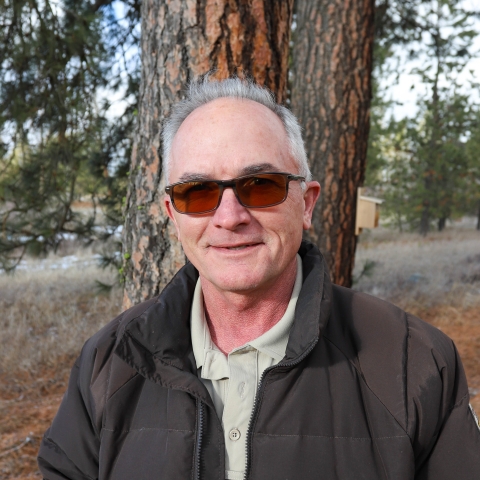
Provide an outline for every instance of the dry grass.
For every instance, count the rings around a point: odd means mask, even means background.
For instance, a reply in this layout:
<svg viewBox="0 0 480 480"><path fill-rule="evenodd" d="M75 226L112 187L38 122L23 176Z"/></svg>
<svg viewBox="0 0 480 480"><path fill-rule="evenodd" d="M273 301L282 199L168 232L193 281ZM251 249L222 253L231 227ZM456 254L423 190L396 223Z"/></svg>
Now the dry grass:
<svg viewBox="0 0 480 480"><path fill-rule="evenodd" d="M355 283L354 288L388 300L408 310L443 305L462 309L480 305L480 232L473 230L450 230L432 233L425 238L409 233L400 234L380 228L362 235L358 244L354 277L360 279ZM370 276L365 275L359 278L366 264L373 262Z"/></svg>
<svg viewBox="0 0 480 480"><path fill-rule="evenodd" d="M30 261L30 270L19 270L13 275L0 275L0 309L3 313L0 323L2 346L2 355L0 359L0 375L5 375L9 372L19 370L35 373L36 369L56 365L58 358L78 353L84 341L109 320L119 313L121 305L121 293L118 289L106 295L96 294L95 280L114 283L112 274L98 269L95 260L85 255L78 257L76 262L70 257L55 257L42 261ZM73 265L68 268L61 268L68 265Z"/></svg>
<svg viewBox="0 0 480 480"><path fill-rule="evenodd" d="M107 294L99 294L95 280L105 283L114 283L114 274L98 270L91 251L76 252L75 256L51 257L45 260L28 260L28 270L20 269L13 275L0 274L0 340L1 346L0 369L0 479L23 479L40 477L36 464L36 455L41 437L53 418L60 402L68 380L69 371L85 340L120 312L122 291L116 289ZM68 247L63 253L72 253Z"/></svg>
<svg viewBox="0 0 480 480"><path fill-rule="evenodd" d="M95 279L112 284L114 276L96 268L90 252L79 253L70 245L61 253L78 257L52 257L44 261L29 260L30 270L20 270L13 276L0 275L0 342L1 346L0 371L0 479L27 479L40 478L35 459L41 437L53 418L65 389L71 365L86 339L120 312L121 304L121 292L117 289L106 295L99 295L95 288ZM370 276L363 276L354 287L392 301L435 325L455 340L465 365L475 408L480 411L480 366L478 359L480 344L480 234L472 229L458 229L432 234L424 239L414 234L400 234L381 228L362 234L357 252L355 275L359 276L367 260L376 262ZM74 263L72 268L55 268L63 263Z"/></svg>

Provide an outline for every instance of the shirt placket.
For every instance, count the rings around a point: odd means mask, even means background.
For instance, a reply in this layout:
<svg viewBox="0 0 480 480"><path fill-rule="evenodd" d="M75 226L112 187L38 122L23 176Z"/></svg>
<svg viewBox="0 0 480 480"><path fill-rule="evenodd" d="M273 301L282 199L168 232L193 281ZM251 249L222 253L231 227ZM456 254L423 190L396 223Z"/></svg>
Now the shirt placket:
<svg viewBox="0 0 480 480"><path fill-rule="evenodd" d="M228 390L225 401L222 422L224 427L226 450L226 468L229 473L228 477L234 480L241 477L245 467L246 458L245 453L247 431L256 391L258 364L258 350L248 346L232 352L228 356L229 373Z"/></svg>

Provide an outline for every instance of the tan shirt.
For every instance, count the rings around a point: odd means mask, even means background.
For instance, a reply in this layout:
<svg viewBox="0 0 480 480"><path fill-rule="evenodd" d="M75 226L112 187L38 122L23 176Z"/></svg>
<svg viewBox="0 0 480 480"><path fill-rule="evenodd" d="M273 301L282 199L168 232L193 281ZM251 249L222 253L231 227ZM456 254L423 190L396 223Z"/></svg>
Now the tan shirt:
<svg viewBox="0 0 480 480"><path fill-rule="evenodd" d="M297 254L297 275L289 304L282 318L269 330L259 337L232 351L226 356L216 347L211 338L204 311L203 300L200 278L197 283L192 303L191 314L191 330L193 350L196 361L199 377L211 395L216 411L224 430L226 450L226 467L225 478L229 480L243 480L246 461L246 437L258 384L265 369L280 362L284 357L291 327L293 323L295 307L302 284L302 260Z"/></svg>

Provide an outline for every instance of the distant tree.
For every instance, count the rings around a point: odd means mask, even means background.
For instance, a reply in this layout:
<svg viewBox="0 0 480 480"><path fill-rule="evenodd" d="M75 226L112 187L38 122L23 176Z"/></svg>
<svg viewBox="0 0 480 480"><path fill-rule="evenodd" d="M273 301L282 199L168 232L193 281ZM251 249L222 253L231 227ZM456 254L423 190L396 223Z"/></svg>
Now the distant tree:
<svg viewBox="0 0 480 480"><path fill-rule="evenodd" d="M118 216L121 203L116 194L125 189L119 176L128 164L129 141L128 137L135 101L131 94L136 90L135 68L131 68L133 75L128 76L128 70L118 67L121 56L135 40L135 26L138 21L138 5L134 0L126 6L127 18L119 21L110 2L93 3L87 0L64 0L60 2L29 0L7 0L0 5L0 222L0 268L13 269L26 252L39 253L55 249L67 233L90 240L99 234L94 227L97 220L96 212L88 216L79 215L72 208L72 202L87 194L95 206L105 201L107 216ZM107 117L109 102L101 99L101 89L105 91L123 90L131 104L123 118L113 124Z"/></svg>
<svg viewBox="0 0 480 480"><path fill-rule="evenodd" d="M459 75L473 55L471 49L472 39L477 35L472 26L470 12L466 11L457 0L440 1L430 0L418 3L408 16L406 35L401 40L410 60L421 60L421 66L411 72L418 75L421 84L427 86L427 93L420 98L416 118L397 121L393 118L386 120L386 109L380 110L372 129L369 154L372 161L367 173L371 182L382 179L386 181L383 188L377 188L386 200L385 208L395 218L395 222L400 228L403 221L418 229L424 236L429 230L432 222L436 219L439 230L443 229L447 219L466 212L463 192L470 190L467 185L471 178L467 173L466 141L471 134L478 105L472 104L467 83L459 84ZM404 3L415 6L415 2L397 2L397 19L402 17L398 6ZM372 103L385 106L384 99L376 97ZM471 84L470 91L477 87Z"/></svg>
<svg viewBox="0 0 480 480"><path fill-rule="evenodd" d="M163 120L169 113L172 105L181 98L187 81L215 68L219 79L231 74L249 72L257 82L270 88L282 103L286 98L288 56L293 0L274 2L263 0L248 2L237 0L213 3L202 0L196 2L180 1L175 4L158 0L145 0L142 4L142 76L139 107L139 119L131 165L124 234L124 265L125 285L124 308L158 294L186 259L178 242L172 225L162 207L161 198L165 184L162 174L161 143L160 134Z"/></svg>
<svg viewBox="0 0 480 480"><path fill-rule="evenodd" d="M428 199L432 218L437 220L437 229L442 230L445 226L446 219L458 217L467 214L476 214L476 203L479 175L475 141L479 106L471 104L467 95L453 94L437 104L439 115L434 124L430 102L421 103L417 118L411 119L403 119L398 121L393 118L383 128L383 134L377 142L375 149L376 161L382 164L381 174L370 181L376 194L386 200L383 208L386 214L401 231L406 223L411 229L420 230L424 209L424 201ZM432 152L432 136L435 129L439 130L441 134L433 157ZM428 173L432 181L427 191L425 187L425 177Z"/></svg>
<svg viewBox="0 0 480 480"><path fill-rule="evenodd" d="M364 184L368 187L378 187L385 182L385 169L387 162L383 153L387 143L398 138L398 131L402 126L398 125L389 117L392 107L397 103L401 103L401 99L392 100L389 96L389 85L384 84L384 79L398 77L401 70L396 54L398 50L402 50L419 38L419 32L417 26L416 19L420 14L419 10L423 0L380 0L375 2L375 9L372 81L372 97L370 109L370 126L368 139L367 162Z"/></svg>
<svg viewBox="0 0 480 480"><path fill-rule="evenodd" d="M447 219L465 213L462 209L462 196L468 180L466 176L468 165L468 160L466 152L466 139L471 132L474 109L470 104L468 96L453 93L451 97L435 98L425 104L423 117L424 122L412 135L416 148L415 163L412 165L419 181L412 191L412 197L417 199L416 205L422 205L420 221L420 232L424 235L428 232L431 220L436 220L438 231L443 230Z"/></svg>
<svg viewBox="0 0 480 480"><path fill-rule="evenodd" d="M446 219L450 217L457 173L465 170L465 156L463 155L460 136L468 132L467 118L468 98L457 93L456 79L472 56L471 49L472 40L477 34L472 28L468 13L454 0L444 1L432 0L425 5L426 11L421 25L424 40L415 54L425 56L424 65L414 70L422 81L431 87L431 96L422 103L425 114L425 135L419 144L418 157L423 166L423 184L419 192L422 209L420 221L420 232L424 235L429 231L431 219L437 218L439 230L443 229Z"/></svg>
<svg viewBox="0 0 480 480"><path fill-rule="evenodd" d="M381 126L381 135L377 132L377 137L372 154L380 168L379 170L367 169L367 179L370 175L368 186L373 189L374 194L386 201L382 206L382 218L389 218L401 233L412 220L411 215L410 192L415 183L411 173L410 164L414 157L412 144L408 132L408 119L398 121L392 118L387 124Z"/></svg>
<svg viewBox="0 0 480 480"><path fill-rule="evenodd" d="M464 176L465 182L465 186L462 191L463 195L463 201L464 211L472 215L476 216L476 229L480 231L480 111L477 111L476 118L472 130L471 135L466 144L467 169Z"/></svg>
<svg viewBox="0 0 480 480"><path fill-rule="evenodd" d="M381 174L370 183L376 185L375 192L385 200L384 209L401 231L404 224L408 224L409 228L420 230L424 213L425 200L428 199L430 216L437 221L437 229L442 230L445 226L446 219L472 213L472 202L475 197L475 185L478 181L475 156L471 152L475 150L473 137L479 106L469 104L469 96L456 94L449 98L444 98L437 104L439 115L434 122L430 102L421 103L417 118L397 121L391 118L389 123L383 128L383 135L376 145L376 161L382 164ZM436 129L441 132L438 142L432 152L432 139ZM426 186L425 179L428 174L432 182Z"/></svg>
<svg viewBox="0 0 480 480"><path fill-rule="evenodd" d="M334 282L346 286L351 286L356 243L355 221L357 190L363 183L366 159L371 91L372 53L374 29L374 0L351 0L346 2L329 2L313 1L296 3L296 31L293 44L292 57L291 106L303 126L306 147L314 176L322 185L321 197L314 211L312 226L306 236L319 246L326 259Z"/></svg>

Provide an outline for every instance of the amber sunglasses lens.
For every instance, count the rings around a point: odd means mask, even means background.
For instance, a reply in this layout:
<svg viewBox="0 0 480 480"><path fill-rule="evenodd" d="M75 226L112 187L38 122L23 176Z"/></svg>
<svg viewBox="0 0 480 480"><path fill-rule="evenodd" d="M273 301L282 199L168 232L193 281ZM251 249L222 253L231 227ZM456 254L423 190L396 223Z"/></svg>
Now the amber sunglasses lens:
<svg viewBox="0 0 480 480"><path fill-rule="evenodd" d="M271 206L282 202L286 198L287 190L287 179L284 175L272 174L257 174L257 175L237 180L236 185L238 195L244 206L251 207L262 207Z"/></svg>
<svg viewBox="0 0 480 480"><path fill-rule="evenodd" d="M219 203L219 199L223 188L235 186L235 190L242 205L246 207L266 207L278 204L285 200L287 193L287 176L280 174L258 174L223 182L207 181L195 181L182 183L172 186L171 194L174 205L177 210L182 213L193 214L204 213L215 210Z"/></svg>
<svg viewBox="0 0 480 480"><path fill-rule="evenodd" d="M180 184L174 186L172 190L172 197L174 205L179 212L192 214L205 212L213 210L217 207L220 193L220 188L218 184L214 182L204 181L199 181L197 182L187 182Z"/></svg>

